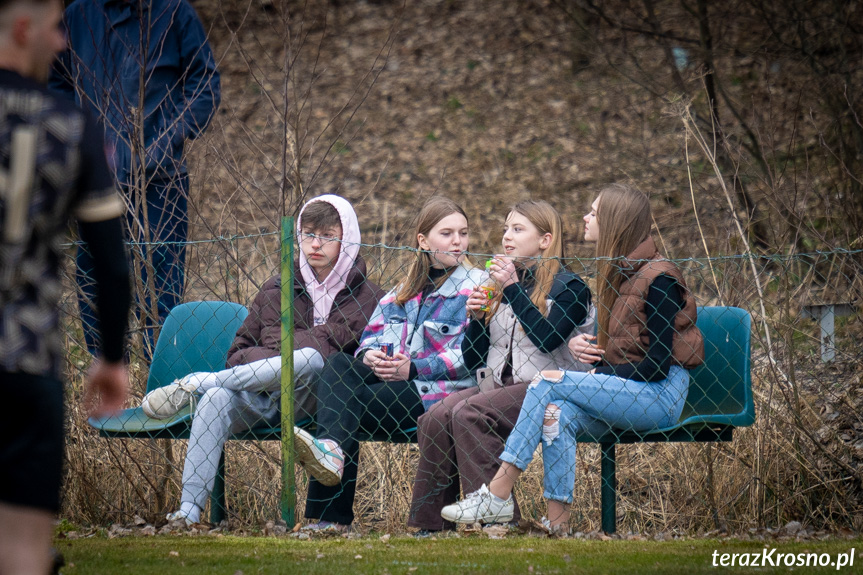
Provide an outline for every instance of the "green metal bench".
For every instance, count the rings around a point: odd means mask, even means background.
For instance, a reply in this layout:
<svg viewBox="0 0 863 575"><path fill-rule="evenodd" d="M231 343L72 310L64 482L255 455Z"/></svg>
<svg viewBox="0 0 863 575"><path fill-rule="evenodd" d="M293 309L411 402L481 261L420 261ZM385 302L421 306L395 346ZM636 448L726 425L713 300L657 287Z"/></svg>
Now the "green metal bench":
<svg viewBox="0 0 863 575"><path fill-rule="evenodd" d="M200 371L218 371L225 367L226 356L237 330L249 312L243 305L220 301L203 301L181 304L172 310L161 329L154 353L146 388L147 393L190 373ZM115 416L99 419L91 418L88 423L104 437L134 439L189 439L192 415L189 406L169 419L152 419L145 415L141 406L124 410ZM217 523L224 519L226 511L225 490L225 458L223 450L211 498L211 521ZM232 440L281 440L281 427L261 427L232 435ZM414 427L397 434L360 435L361 441L385 441L397 443L416 443L416 428ZM313 421L307 420L298 423L302 428L313 429Z"/></svg>
<svg viewBox="0 0 863 575"><path fill-rule="evenodd" d="M182 304L172 309L160 331L149 373L146 391L150 392L192 372L203 371L218 371L225 367L227 353L238 329L248 314L248 310L242 305L220 301L203 301ZM100 419L90 418L89 423L104 437L134 439L189 439L192 415L190 406L168 419L154 419L147 417L140 406L124 410L115 416ZM220 509L224 509L224 480L220 477L222 501Z"/></svg>
<svg viewBox="0 0 863 575"><path fill-rule="evenodd" d="M603 530L609 533L616 532L616 475L615 444L658 442L700 442L731 441L734 427L750 426L754 421L754 407L751 389L750 364L750 315L743 309L731 307L701 307L698 311L698 326L704 335L706 356L704 364L691 371L691 381L686 403L679 422L676 426L641 433L632 431L612 433L599 438L579 437L578 442L599 443L602 449L601 472L601 509ZM218 522L225 516L224 453L211 500L211 521ZM393 435L382 433L360 436L360 441L377 441L395 443L416 443L416 426ZM265 440L281 440L280 427L262 427L235 435L232 439ZM304 420L296 424L308 430L314 430L314 421Z"/></svg>
<svg viewBox="0 0 863 575"><path fill-rule="evenodd" d="M656 442L731 442L734 428L748 426L754 422L755 414L751 385L750 362L750 348L751 318L747 311L733 307L700 307L698 311L697 325L704 335L705 349L705 363L691 371L691 380L685 407L676 426L644 432L625 431L611 432L601 437L578 437L577 442L599 443L602 451L601 468L601 519L603 532L612 533L616 531L616 503L617 495L615 449L616 444L626 444Z"/></svg>
<svg viewBox="0 0 863 575"><path fill-rule="evenodd" d="M602 529L610 534L616 530L616 477L615 444L655 442L698 442L731 441L733 428L751 425L755 421L750 372L750 316L745 310L731 307L699 307L698 325L705 337L705 363L692 371L690 387L685 407L679 423L673 427L641 433L630 431L610 433L602 437L579 437L578 442L599 443L602 449L601 480ZM194 371L215 371L223 368L227 353L236 331L249 312L238 304L211 301L184 304L173 309L160 332L147 385L148 392ZM89 421L104 437L188 439L192 417L188 408L167 420L151 419L144 415L140 407L125 410L115 417ZM225 517L224 451L211 498L211 522L217 523ZM233 440L281 440L281 427L258 427L232 435ZM393 435L382 433L359 437L363 441L382 441L394 443L416 443L416 426ZM298 423L302 428L313 429L313 421L307 420Z"/></svg>
<svg viewBox="0 0 863 575"><path fill-rule="evenodd" d="M226 356L237 330L248 314L248 310L242 305L220 301L201 301L182 304L171 310L160 331L150 368L146 391L150 392L192 372L222 370L225 366ZM115 416L100 419L90 418L89 423L105 437L130 438L162 438L177 439L188 438L192 415L189 406L170 419L154 419L147 417L140 406L123 410Z"/></svg>

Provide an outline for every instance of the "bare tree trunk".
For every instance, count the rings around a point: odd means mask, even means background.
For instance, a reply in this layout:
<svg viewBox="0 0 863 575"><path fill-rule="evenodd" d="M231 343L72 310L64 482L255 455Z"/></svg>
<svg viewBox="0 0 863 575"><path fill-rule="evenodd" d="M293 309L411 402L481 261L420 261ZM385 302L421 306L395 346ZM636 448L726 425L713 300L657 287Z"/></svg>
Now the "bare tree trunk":
<svg viewBox="0 0 863 575"><path fill-rule="evenodd" d="M747 227L752 240L756 247L766 249L771 245L766 221L761 215L757 204L748 192L743 182L739 177L739 173L727 153L720 119L717 95L717 86L713 47L713 41L709 20L707 0L697 0L697 4L699 27L699 33L706 72L704 77L705 87L708 95L713 142L720 143L718 150L717 158L724 173L733 174L732 187L739 202L747 214ZM765 177L770 175L759 153L756 151L756 159L765 171ZM757 140L751 143L757 148Z"/></svg>

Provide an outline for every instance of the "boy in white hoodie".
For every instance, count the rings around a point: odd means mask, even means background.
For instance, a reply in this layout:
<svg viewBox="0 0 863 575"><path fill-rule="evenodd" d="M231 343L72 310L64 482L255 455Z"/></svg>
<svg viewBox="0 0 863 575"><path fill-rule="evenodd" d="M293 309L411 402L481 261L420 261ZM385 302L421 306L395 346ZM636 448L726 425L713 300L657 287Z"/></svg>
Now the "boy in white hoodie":
<svg viewBox="0 0 863 575"><path fill-rule="evenodd" d="M183 491L180 509L166 516L170 520L184 520L188 524L200 521L201 511L211 493L225 441L233 433L279 422L281 366L281 294L280 277L276 276L265 282L255 300L228 353L227 370L193 373L146 396L142 406L147 416L159 418L171 417L191 401L200 398L195 411L183 474ZM301 210L297 228L300 248L294 281L294 328L295 418L300 420L314 414L316 409L315 382L326 357L340 351L351 353L356 349L359 337L382 292L376 285L365 280L366 266L359 253L360 233L356 215L349 201L335 195L323 195L308 201Z"/></svg>

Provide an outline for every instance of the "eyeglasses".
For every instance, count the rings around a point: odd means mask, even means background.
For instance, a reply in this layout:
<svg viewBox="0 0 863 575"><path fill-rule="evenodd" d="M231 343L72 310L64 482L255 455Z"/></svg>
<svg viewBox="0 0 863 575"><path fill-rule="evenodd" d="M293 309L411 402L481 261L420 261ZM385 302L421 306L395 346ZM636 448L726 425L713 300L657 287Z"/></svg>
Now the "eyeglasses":
<svg viewBox="0 0 863 575"><path fill-rule="evenodd" d="M341 241L341 238L336 236L331 236L313 233L301 232L299 235L300 242L311 242L317 240L322 244L331 242L336 241Z"/></svg>

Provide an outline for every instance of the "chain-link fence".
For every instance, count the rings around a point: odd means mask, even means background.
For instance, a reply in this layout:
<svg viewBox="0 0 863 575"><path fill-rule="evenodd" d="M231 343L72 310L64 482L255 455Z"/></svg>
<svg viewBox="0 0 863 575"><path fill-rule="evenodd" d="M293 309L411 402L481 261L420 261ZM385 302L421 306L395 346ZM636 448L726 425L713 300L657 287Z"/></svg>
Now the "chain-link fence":
<svg viewBox="0 0 863 575"><path fill-rule="evenodd" d="M594 316L587 306L589 287L596 294L596 259L567 259L564 268L580 276L552 286L543 311L529 297L538 280L530 271L518 270L522 286L490 301L490 312L469 314L464 306L474 286L489 283L482 264L490 255L468 254L475 267L436 278L400 303L391 289L410 280L414 249L362 244L357 258L368 266L364 278L351 267L326 312L319 308L301 274L294 274L294 290L282 290L280 235L270 232L188 243L185 302L156 326L134 317L129 348L134 390L133 408L103 427L104 439L88 424L76 400L89 357L85 350L72 280L64 308L71 396L63 516L77 522L123 521L136 514L154 522L191 502L201 509L201 519L226 517L232 525L255 525L282 514L282 458L279 439L283 360L283 296L293 297L294 418L307 432L293 443L315 481L298 467L292 471L297 488L297 514L367 529L441 528L440 508L488 483L498 469L505 443L537 371L564 368L573 391L583 379L571 340L581 332L592 335ZM734 377L714 366L739 360L751 336L751 388L757 417L753 426L737 429L731 442L690 441L730 437L721 433L681 443L637 443L617 448L618 525L620 530L689 532L746 528L803 519L817 526L860 528L863 439L859 294L862 251L841 250L807 254L673 259L698 306L736 306L752 314L752 328L739 331L745 317L702 312L698 323L728 321L725 345L718 348L708 335L705 351L714 384ZM548 413L544 400L532 434L513 435L505 450L531 455L540 442L544 445L514 487L521 516L527 522L547 513L542 495L572 500L570 526L582 531L600 528L601 459L598 445L580 442L590 434L627 442L624 431L633 428L643 434L692 416L697 407L685 402L688 381L672 363L630 350L627 361L655 371L621 375L675 391L649 399L625 396L612 369L586 398L558 397L559 413ZM699 389L703 401L723 403L715 390ZM596 417L614 421L613 429L594 427ZM208 502L214 489L218 503L226 492L226 509ZM153 391L180 378L168 395ZM148 329L155 329L155 351L148 350ZM331 238L314 235L300 240L324 244ZM579 445L560 442L577 429ZM598 404L622 409L616 420ZM151 416L139 408L147 392ZM562 463L542 466L553 452ZM339 457L346 458L344 476L338 477ZM552 321L563 333L542 331ZM642 317L658 313L655 301Z"/></svg>
<svg viewBox="0 0 863 575"><path fill-rule="evenodd" d="M491 11L470 3L321 3L200 1L195 6L151 0L83 13L80 3L66 18L72 51L64 55L51 84L89 109L105 128L108 156L125 200L137 304L127 346L133 381L132 410L95 433L76 401L96 343L87 281L76 282L70 249L64 317L70 397L64 517L100 524L139 515L154 522L189 502L208 517L251 526L286 513L284 465L294 474L298 518L312 508L314 518L392 530L438 527L439 508L491 481L534 374L541 369L585 370L588 362L573 362L570 340L594 330L577 281L546 299L493 300L490 312L471 321L458 288L451 309L429 308L420 285L415 303L375 313L375 302L410 276L415 251L391 245L406 241L404 208L440 191L469 207L474 251L498 245L496 214L525 196L547 199L569 217L573 204L587 208L594 183L625 177L652 191L664 255L732 253L743 245L789 253L674 259L701 312L707 358L706 381L697 406L692 392L640 405L643 415L658 402L679 419L697 416L699 407L745 410L749 396L711 396L712 386L733 381L731 363L749 354L740 334L744 318L704 308L740 307L751 315L751 397L758 418L727 442L694 442L693 427L686 443L634 443L617 449L618 527L638 531L741 529L798 519L829 528L863 528L863 422L860 418L860 249L801 253L808 246L859 246L860 192L854 141L862 130L848 84L856 78L834 66L835 46L812 51L806 27L775 26L797 15L742 6L697 14L668 2L646 16L631 6L510 3ZM336 190L355 201L367 241L358 250L378 293L338 300L321 292L285 291L279 219L322 190ZM395 441L360 443L361 463L332 488L312 483L279 445L286 408L312 438L336 440L355 459L354 435ZM582 531L600 528L600 495L609 488L608 445L581 441L565 471L575 470L571 526ZM536 457L514 487L523 519L545 515L543 457ZM597 309L597 269L603 261L574 258L563 263L587 283ZM551 412L546 439L566 436L572 413ZM635 353L633 362L654 361L654 372L637 377L665 381L674 374L666 362ZM380 368L347 358L363 344L368 358L410 356ZM848 26L830 17L819 37L841 45ZM458 286L483 283L486 254L471 254L476 267ZM389 396L357 398L355 392L381 384L381 374L403 386L380 386ZM568 253L583 253L570 217L562 230ZM278 396L287 366L297 374L295 394ZM179 379L171 395L146 403L145 396ZM667 43L674 38L708 48L700 54ZM604 438L624 443L634 436L593 429ZM643 434L672 422L646 420L637 425ZM701 427L726 440L728 429L710 421ZM152 404L158 418L147 417L141 406ZM570 478L550 482L569 492ZM293 295L292 319L282 303Z"/></svg>

